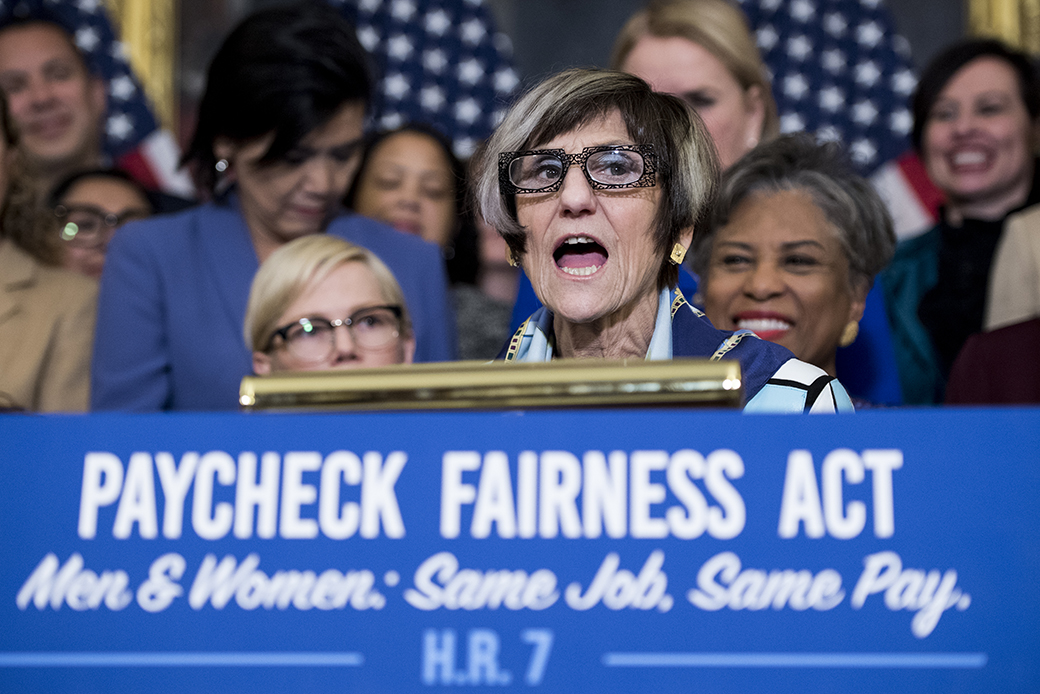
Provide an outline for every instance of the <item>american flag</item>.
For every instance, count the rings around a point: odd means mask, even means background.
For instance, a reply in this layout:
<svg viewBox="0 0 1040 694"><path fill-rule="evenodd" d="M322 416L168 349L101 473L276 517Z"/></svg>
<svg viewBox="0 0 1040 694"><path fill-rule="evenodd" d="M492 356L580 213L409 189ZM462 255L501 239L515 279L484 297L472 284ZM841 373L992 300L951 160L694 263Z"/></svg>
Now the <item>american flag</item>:
<svg viewBox="0 0 1040 694"><path fill-rule="evenodd" d="M808 131L821 139L843 141L860 173L870 176L891 210L900 238L907 238L932 227L940 198L910 147L909 136L913 124L908 101L918 83L910 61L909 43L895 31L891 16L880 0L739 0L771 75L783 132Z"/></svg>
<svg viewBox="0 0 1040 694"><path fill-rule="evenodd" d="M391 129L410 121L425 122L439 129L452 140L456 155L465 160L481 141L489 136L504 114L520 82L512 63L512 48L508 37L496 31L492 16L482 0L331 0L357 28L359 39L377 63L381 78L373 105L373 128Z"/></svg>
<svg viewBox="0 0 1040 694"><path fill-rule="evenodd" d="M108 107L103 136L103 149L108 158L127 170L148 187L187 197L193 196L194 188L188 176L177 169L180 152L175 140L169 132L160 128L143 91L129 64L126 47L118 39L101 0L0 0L0 27L15 19L33 18L51 21L64 27L84 54L93 73L105 80L108 85Z"/></svg>

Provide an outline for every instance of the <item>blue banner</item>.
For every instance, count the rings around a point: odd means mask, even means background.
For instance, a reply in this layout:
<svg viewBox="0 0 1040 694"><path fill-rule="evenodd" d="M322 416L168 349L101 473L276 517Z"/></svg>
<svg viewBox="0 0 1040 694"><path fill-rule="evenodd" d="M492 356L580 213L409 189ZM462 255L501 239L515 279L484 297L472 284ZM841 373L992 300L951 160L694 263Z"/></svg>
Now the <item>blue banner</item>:
<svg viewBox="0 0 1040 694"><path fill-rule="evenodd" d="M1032 692L1040 689L1040 410L878 411L847 417L784 417L656 410L640 411L307 415L264 414L0 416L0 624L0 691L406 692L440 689L570 692L980 692Z"/></svg>

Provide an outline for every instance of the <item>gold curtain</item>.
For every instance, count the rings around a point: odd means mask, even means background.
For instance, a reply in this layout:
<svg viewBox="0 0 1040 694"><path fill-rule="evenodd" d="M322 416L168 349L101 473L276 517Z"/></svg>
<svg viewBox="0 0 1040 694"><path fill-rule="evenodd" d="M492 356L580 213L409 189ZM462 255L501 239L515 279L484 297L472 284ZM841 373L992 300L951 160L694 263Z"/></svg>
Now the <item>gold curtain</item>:
<svg viewBox="0 0 1040 694"><path fill-rule="evenodd" d="M976 36L987 36L1002 39L1010 45L1035 55L1040 54L1040 0L968 0L969 34Z"/></svg>
<svg viewBox="0 0 1040 694"><path fill-rule="evenodd" d="M106 0L107 7L121 41L126 45L132 67L154 107L156 115L164 127L176 133L177 97L175 81L177 53L178 19L177 0Z"/></svg>

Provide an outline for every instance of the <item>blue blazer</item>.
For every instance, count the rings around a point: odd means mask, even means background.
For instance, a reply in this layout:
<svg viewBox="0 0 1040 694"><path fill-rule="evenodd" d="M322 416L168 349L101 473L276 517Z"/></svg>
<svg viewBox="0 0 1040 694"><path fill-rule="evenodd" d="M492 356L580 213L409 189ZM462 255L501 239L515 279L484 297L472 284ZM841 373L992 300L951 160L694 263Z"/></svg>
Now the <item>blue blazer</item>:
<svg viewBox="0 0 1040 694"><path fill-rule="evenodd" d="M251 283L259 263L234 195L222 204L209 203L175 215L155 217L120 229L109 248L101 282L92 370L91 409L143 411L168 410L217 410L238 408L239 381L252 372L251 354L244 341L243 324ZM371 250L387 264L401 285L411 314L416 341L415 361L442 361L454 358L455 324L447 293L447 279L439 249L423 240L354 214L335 219L326 231Z"/></svg>

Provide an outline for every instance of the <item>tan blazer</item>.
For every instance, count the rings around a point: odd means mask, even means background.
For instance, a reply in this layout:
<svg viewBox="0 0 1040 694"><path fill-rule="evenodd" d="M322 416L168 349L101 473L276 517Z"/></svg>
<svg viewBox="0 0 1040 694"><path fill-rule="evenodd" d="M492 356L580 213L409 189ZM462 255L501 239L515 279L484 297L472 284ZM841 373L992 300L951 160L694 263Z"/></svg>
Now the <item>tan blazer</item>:
<svg viewBox="0 0 1040 694"><path fill-rule="evenodd" d="M991 268L984 321L984 330L991 330L1024 321L1040 315L1040 205L1034 205L1007 218L1002 236L996 250Z"/></svg>
<svg viewBox="0 0 1040 694"><path fill-rule="evenodd" d="M9 241L0 239L0 407L18 407L32 411L86 411L89 403L89 379L98 286L93 280L64 270L42 266L32 257Z"/></svg>

